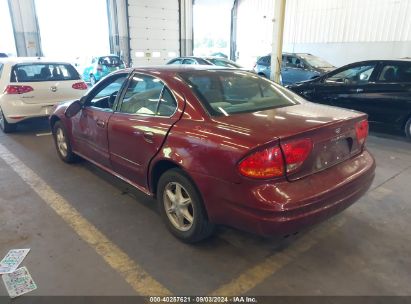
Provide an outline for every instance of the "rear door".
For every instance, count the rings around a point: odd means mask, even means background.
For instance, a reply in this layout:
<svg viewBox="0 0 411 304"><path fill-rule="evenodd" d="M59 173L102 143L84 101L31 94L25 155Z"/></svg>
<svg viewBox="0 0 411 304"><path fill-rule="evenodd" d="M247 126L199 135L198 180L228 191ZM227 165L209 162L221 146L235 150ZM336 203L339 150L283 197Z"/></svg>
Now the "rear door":
<svg viewBox="0 0 411 304"><path fill-rule="evenodd" d="M29 86L33 88L33 90L20 96L23 102L30 104L46 104L53 105L58 102L78 98L82 96L87 88L83 83L76 69L71 64L59 63L42 63L27 63L15 65L12 70L11 83L25 86Z"/></svg>
<svg viewBox="0 0 411 304"><path fill-rule="evenodd" d="M401 61L385 61L381 63L381 67L375 81L365 90L365 94L361 101L361 108L364 112L368 113L370 122L376 123L391 129L395 127L398 129L402 127L406 119L411 114L411 62Z"/></svg>
<svg viewBox="0 0 411 304"><path fill-rule="evenodd" d="M120 100L115 112L111 117L109 123L108 137L110 149L110 156L113 169L119 174L137 186L147 187L147 171L151 160L161 147L172 125L177 122L181 115L184 102L182 99L176 99L169 87L165 85L163 81L153 76L137 73L135 73L130 80L128 86Z"/></svg>

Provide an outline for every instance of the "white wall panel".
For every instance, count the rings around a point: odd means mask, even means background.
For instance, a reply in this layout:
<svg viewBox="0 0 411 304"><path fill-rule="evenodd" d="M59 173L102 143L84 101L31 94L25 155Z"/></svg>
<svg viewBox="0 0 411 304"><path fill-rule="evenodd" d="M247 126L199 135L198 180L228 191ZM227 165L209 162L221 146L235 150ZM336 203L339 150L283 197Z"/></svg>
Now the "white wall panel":
<svg viewBox="0 0 411 304"><path fill-rule="evenodd" d="M164 0L160 1L144 0L129 0L128 14L129 16L130 41L131 55L133 66L143 66L164 64L171 59L169 54L179 55L179 40L180 36L179 29L179 5L178 0ZM159 52L160 57L157 57Z"/></svg>
<svg viewBox="0 0 411 304"><path fill-rule="evenodd" d="M288 43L322 43L361 42L406 41L411 40L411 0L287 0L287 6L284 41Z"/></svg>
<svg viewBox="0 0 411 304"><path fill-rule="evenodd" d="M411 0L287 0L284 39L284 51L307 52L320 55L332 63L339 65L352 61L378 57L389 58L407 56L411 56L411 51L409 47L411 43ZM249 67L255 61L257 57L271 52L273 7L274 0L239 0L238 15L237 48L240 62ZM369 49L374 47L379 49Z"/></svg>

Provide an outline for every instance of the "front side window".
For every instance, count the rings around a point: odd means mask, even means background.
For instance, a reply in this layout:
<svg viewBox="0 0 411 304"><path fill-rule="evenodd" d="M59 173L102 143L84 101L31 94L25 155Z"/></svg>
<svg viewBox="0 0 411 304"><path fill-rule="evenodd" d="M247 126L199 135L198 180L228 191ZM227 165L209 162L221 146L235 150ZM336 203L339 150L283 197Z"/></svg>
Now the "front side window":
<svg viewBox="0 0 411 304"><path fill-rule="evenodd" d="M127 89L120 107L119 111L123 113L134 114L158 116L170 116L176 111L177 104L168 88L166 87L162 81L157 78L147 75L143 75L135 74L132 78Z"/></svg>
<svg viewBox="0 0 411 304"><path fill-rule="evenodd" d="M182 59L176 59L172 61L168 64L175 65L181 65L183 61Z"/></svg>
<svg viewBox="0 0 411 304"><path fill-rule="evenodd" d="M194 60L192 59L184 59L183 64L190 65L194 65L198 63Z"/></svg>
<svg viewBox="0 0 411 304"><path fill-rule="evenodd" d="M108 110L106 109L112 110L117 95L127 78L127 74L118 74L110 77L101 83L97 86L90 92L85 105Z"/></svg>
<svg viewBox="0 0 411 304"><path fill-rule="evenodd" d="M269 109L295 105L299 103L295 95L267 80L248 72L232 71L185 71L178 74L185 80L211 115L228 115L238 113L254 112Z"/></svg>
<svg viewBox="0 0 411 304"><path fill-rule="evenodd" d="M11 82L40 82L51 81L80 80L80 75L73 66L69 64L49 63L34 63L32 64L18 64L13 68L11 78Z"/></svg>
<svg viewBox="0 0 411 304"><path fill-rule="evenodd" d="M382 69L380 74L378 78L378 82L411 82L411 63L398 63L394 64L386 64Z"/></svg>
<svg viewBox="0 0 411 304"><path fill-rule="evenodd" d="M285 59L286 59L285 64L286 67L296 68L300 66L301 64L301 63L300 59L294 56L286 56Z"/></svg>
<svg viewBox="0 0 411 304"><path fill-rule="evenodd" d="M363 85L368 83L371 76L375 68L376 64L367 64L365 65L355 66L341 71L326 78L326 83L333 83L349 85Z"/></svg>

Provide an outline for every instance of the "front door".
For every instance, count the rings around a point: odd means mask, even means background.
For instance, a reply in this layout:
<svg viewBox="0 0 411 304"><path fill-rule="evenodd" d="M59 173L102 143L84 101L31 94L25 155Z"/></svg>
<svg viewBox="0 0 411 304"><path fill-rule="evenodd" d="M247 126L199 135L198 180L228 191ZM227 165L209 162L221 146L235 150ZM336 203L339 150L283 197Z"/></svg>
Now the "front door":
<svg viewBox="0 0 411 304"><path fill-rule="evenodd" d="M333 73L329 74L324 80L315 87L315 93L313 100L320 103L351 109L362 111L362 104L360 101L364 96L370 86L374 81L376 73L377 62L368 62L366 63L362 63L349 66L349 67L337 70Z"/></svg>
<svg viewBox="0 0 411 304"><path fill-rule="evenodd" d="M83 156L104 166L110 169L110 162L109 158L107 133L109 120L113 113L113 105L119 91L127 78L127 74L117 74L106 79L89 92L85 98L84 107L77 115L72 118L73 122L73 135L76 143L74 147L75 151Z"/></svg>
<svg viewBox="0 0 411 304"><path fill-rule="evenodd" d="M132 77L122 99L119 102L115 113L110 117L108 138L110 147L110 154L113 170L137 186L147 187L147 171L151 160L160 149L171 127L181 117L181 112L178 108L182 109L184 101L181 99L176 99L170 89L160 79L147 75L135 73Z"/></svg>
<svg viewBox="0 0 411 304"><path fill-rule="evenodd" d="M308 79L308 71L305 70L304 67L303 63L299 58L295 56L287 55L288 56L283 56L283 61L284 59L282 70L282 79L283 85L288 85Z"/></svg>

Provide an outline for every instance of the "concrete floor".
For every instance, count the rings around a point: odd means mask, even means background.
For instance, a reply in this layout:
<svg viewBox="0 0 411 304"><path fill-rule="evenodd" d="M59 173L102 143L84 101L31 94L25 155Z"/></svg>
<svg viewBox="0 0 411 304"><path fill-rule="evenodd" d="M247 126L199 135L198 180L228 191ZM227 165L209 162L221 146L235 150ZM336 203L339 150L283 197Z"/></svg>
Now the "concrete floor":
<svg viewBox="0 0 411 304"><path fill-rule="evenodd" d="M259 295L411 295L411 188L411 144L403 139L371 135L367 143L378 162L377 175L371 190L358 202L341 214L293 238L267 240L227 228L221 228L211 240L195 246L183 244L168 233L156 211L153 201L86 162L68 166L58 159L50 135L43 135L48 131L46 122L28 123L14 135L0 135L0 143L19 159L102 233L156 280L176 295L242 294ZM11 167L0 158L0 257L4 256L10 248L32 248L23 263L28 268L39 288L30 295L136 295L136 290L114 269L29 187ZM8 294L0 283L0 296Z"/></svg>

